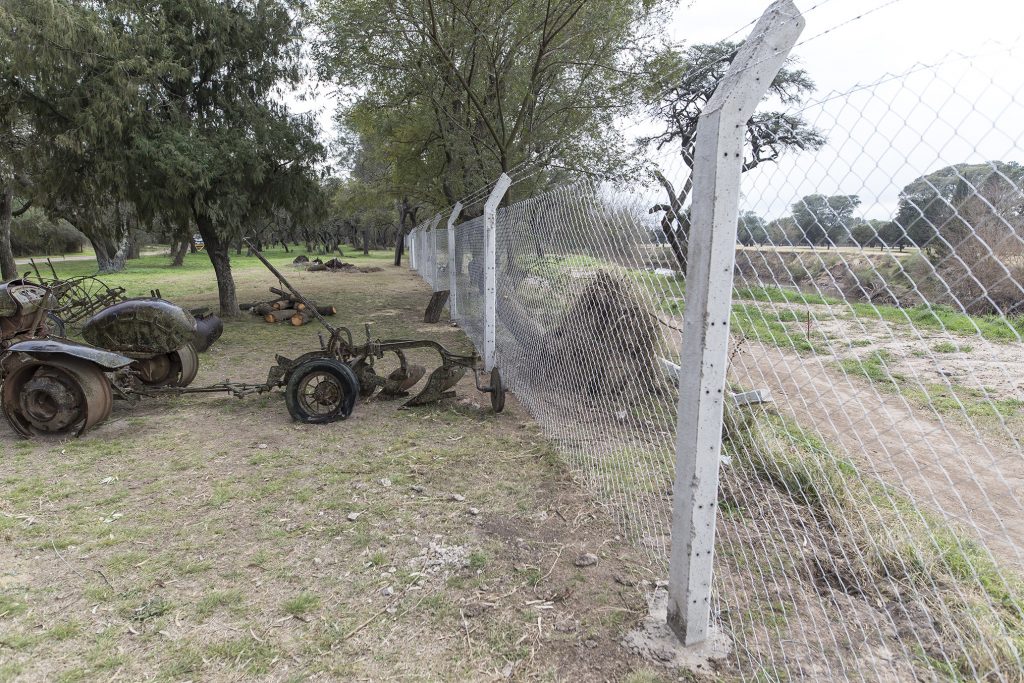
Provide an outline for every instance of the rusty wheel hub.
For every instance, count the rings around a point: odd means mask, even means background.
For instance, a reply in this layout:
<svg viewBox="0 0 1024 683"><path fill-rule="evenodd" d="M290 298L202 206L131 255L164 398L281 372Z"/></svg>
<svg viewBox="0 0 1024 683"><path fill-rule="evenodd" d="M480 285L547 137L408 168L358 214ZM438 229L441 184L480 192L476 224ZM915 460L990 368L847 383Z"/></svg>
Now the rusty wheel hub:
<svg viewBox="0 0 1024 683"><path fill-rule="evenodd" d="M24 385L19 400L22 412L38 429L49 432L56 432L64 429L80 419L81 409L81 395L67 375L42 368Z"/></svg>
<svg viewBox="0 0 1024 683"><path fill-rule="evenodd" d="M148 385L161 385L167 383L172 370L171 360L167 354L163 354L154 357L136 361L132 366L139 373L139 377L142 382Z"/></svg>
<svg viewBox="0 0 1024 683"><path fill-rule="evenodd" d="M311 397L314 402L322 406L332 406L336 405L340 402L341 396L340 388L334 381L326 380L317 384L312 393Z"/></svg>

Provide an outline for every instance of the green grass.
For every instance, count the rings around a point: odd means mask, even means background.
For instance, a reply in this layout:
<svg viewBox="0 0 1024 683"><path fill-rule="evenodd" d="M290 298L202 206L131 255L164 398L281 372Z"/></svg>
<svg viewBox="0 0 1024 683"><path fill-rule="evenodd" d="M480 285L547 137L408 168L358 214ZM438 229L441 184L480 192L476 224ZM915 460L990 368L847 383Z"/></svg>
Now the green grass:
<svg viewBox="0 0 1024 683"><path fill-rule="evenodd" d="M734 298L740 300L747 300L763 302L823 305L839 305L843 303L841 300L812 293L808 293L793 289L786 289L769 286L755 286L751 287L739 287L734 290Z"/></svg>
<svg viewBox="0 0 1024 683"><path fill-rule="evenodd" d="M970 422L974 426L990 432L994 430L1002 434L1008 428L1014 433L1018 432L1024 422L1024 401L1013 398L996 398L982 388L964 386L956 383L912 382L901 373L891 372L896 358L889 351L879 350L860 358L846 358L839 361L838 366L849 375L862 377L873 383L877 389L900 395L913 405L924 410Z"/></svg>
<svg viewBox="0 0 1024 683"><path fill-rule="evenodd" d="M296 617L301 617L320 606L320 598L316 595L310 592L303 592L295 596L286 600L282 604L282 611L289 615Z"/></svg>
<svg viewBox="0 0 1024 683"><path fill-rule="evenodd" d="M948 522L917 507L906 495L860 473L854 464L835 457L830 448L780 415L764 412L743 422L724 445L741 469L769 483L792 500L828 521L848 516L847 510L871 511L859 514L860 523L847 525L846 539L856 545L873 578L858 577L859 567L849 566L850 585L857 586L866 579L881 585L899 586L899 592L918 591L929 599L942 601L942 608L929 604L928 609L942 609L947 638L957 641L956 655L938 659L920 651L917 662L934 673L956 680L971 680L976 662L990 662L1000 671L1015 671L1019 653L1024 652L1024 578L996 564L979 544L957 532ZM842 567L842 558L836 558L835 567Z"/></svg>
<svg viewBox="0 0 1024 683"><path fill-rule="evenodd" d="M801 352L826 353L825 349L815 342L821 339L820 334L812 332L809 338L803 326L807 318L798 311L786 309L778 310L764 309L754 304L734 304L731 320L732 331L746 338L786 349L791 349Z"/></svg>
<svg viewBox="0 0 1024 683"><path fill-rule="evenodd" d="M216 293L216 281L208 256L201 252L187 255L182 266L175 268L170 266L170 258L165 255L146 256L128 261L123 272L99 275L107 285L124 287L129 296L147 296L152 288L159 288L165 299L194 298L197 293ZM59 278L97 275L97 266L95 260L53 262ZM373 250L366 257L359 251L343 247L345 255L341 260L366 265L382 264L394 258L391 250ZM278 248L263 252L267 259L286 274L291 270L290 264L297 254L306 253L304 248L292 248L289 254ZM237 255L232 251L231 262L233 274L266 270L255 256ZM44 277L50 277L49 267L40 269ZM268 279L273 277L267 272Z"/></svg>
<svg viewBox="0 0 1024 683"><path fill-rule="evenodd" d="M938 330L966 336L979 336L989 341L1002 342L1020 342L1024 337L1024 318L1006 318L994 315L974 316L959 312L947 306L941 305L920 305L910 308L901 308L893 306L867 303L850 303L849 305L856 316L870 319L881 320L892 323L912 325L918 329Z"/></svg>
<svg viewBox="0 0 1024 683"><path fill-rule="evenodd" d="M975 316L960 312L946 305L920 305L910 308L901 308L896 306L863 302L849 302L815 293L769 286L737 287L733 292L736 300L769 303L840 306L850 308L854 316L867 319L881 320L892 323L911 325L919 329L946 331L965 336L979 336L990 341L1003 342L1019 342L1024 340L1024 317L1010 318L993 315ZM939 352L969 351L970 347L960 346L956 348L949 342L945 342L944 350Z"/></svg>
<svg viewBox="0 0 1024 683"><path fill-rule="evenodd" d="M936 353L968 353L974 350L972 346L965 344L959 344L948 341L943 341L936 344L932 347L932 351Z"/></svg>
<svg viewBox="0 0 1024 683"><path fill-rule="evenodd" d="M890 385L905 381L904 377L900 374L891 372L890 368L896 358L887 350L877 350L861 358L846 358L839 361L840 368L848 374L863 376L873 382Z"/></svg>
<svg viewBox="0 0 1024 683"><path fill-rule="evenodd" d="M221 609L239 609L244 603L244 595L242 591L237 589L230 589L226 590L215 590L210 592L198 601L195 608L197 616L201 619L205 619Z"/></svg>

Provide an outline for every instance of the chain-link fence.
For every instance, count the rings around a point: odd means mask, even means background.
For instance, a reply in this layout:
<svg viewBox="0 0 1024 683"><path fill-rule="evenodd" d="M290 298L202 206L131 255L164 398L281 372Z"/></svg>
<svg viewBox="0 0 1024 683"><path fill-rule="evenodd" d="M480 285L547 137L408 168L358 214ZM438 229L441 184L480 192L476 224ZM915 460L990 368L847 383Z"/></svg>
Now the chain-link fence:
<svg viewBox="0 0 1024 683"><path fill-rule="evenodd" d="M805 145L780 145L743 174L734 268L721 477L718 499L713 618L733 638L735 667L743 678L758 680L1024 680L1024 213L1024 104L992 76L1023 65L1012 47L969 58L958 56L819 97L778 106L769 120L763 107L748 126L770 121L777 132L815 136ZM585 179L502 208L496 213L496 359L506 384L560 448L582 485L593 491L639 545L667 564L675 477L679 373L694 372L681 358L688 265L703 236L690 226L687 190L695 155L668 156L674 145L650 153L652 181L631 183ZM455 318L481 352L484 345L484 220L478 217L455 226L455 262L447 263L447 236L421 240L444 256L423 255L418 270L440 290L454 282Z"/></svg>

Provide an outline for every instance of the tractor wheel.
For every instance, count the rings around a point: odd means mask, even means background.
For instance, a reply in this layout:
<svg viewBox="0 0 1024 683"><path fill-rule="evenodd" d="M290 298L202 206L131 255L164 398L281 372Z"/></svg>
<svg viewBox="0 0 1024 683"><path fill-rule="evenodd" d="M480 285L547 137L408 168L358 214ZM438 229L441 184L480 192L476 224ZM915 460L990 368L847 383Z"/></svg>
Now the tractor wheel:
<svg viewBox="0 0 1024 683"><path fill-rule="evenodd" d="M500 413L504 410L505 402L505 391L499 370L495 365L490 374L490 400L492 409L496 414Z"/></svg>
<svg viewBox="0 0 1024 683"><path fill-rule="evenodd" d="M148 386L161 387L171 386L186 387L194 380L198 372L198 354L191 343L179 349L169 353L135 361L132 366L135 371L139 373L140 380Z"/></svg>
<svg viewBox="0 0 1024 683"><path fill-rule="evenodd" d="M108 418L114 405L111 384L100 368L91 362L82 359L57 356L44 360L25 356L10 363L0 394L0 405L5 416L15 431L26 437L52 435L81 435L90 427Z"/></svg>
<svg viewBox="0 0 1024 683"><path fill-rule="evenodd" d="M170 354L172 365L175 369L176 374L172 378L171 385L179 387L187 387L194 381L198 373L199 365L198 353L192 343L190 343Z"/></svg>
<svg viewBox="0 0 1024 683"><path fill-rule="evenodd" d="M346 419L351 414L360 390L359 382L353 370L346 364L334 359L322 358L305 362L292 372L285 393L286 404L289 412L293 419L300 422L314 424L323 424Z"/></svg>

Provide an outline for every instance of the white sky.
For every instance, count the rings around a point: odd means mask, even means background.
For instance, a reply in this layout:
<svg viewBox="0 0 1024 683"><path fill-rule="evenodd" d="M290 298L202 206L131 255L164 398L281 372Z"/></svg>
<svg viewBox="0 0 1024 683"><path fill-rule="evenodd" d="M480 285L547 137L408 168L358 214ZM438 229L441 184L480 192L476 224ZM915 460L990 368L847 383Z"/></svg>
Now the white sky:
<svg viewBox="0 0 1024 683"><path fill-rule="evenodd" d="M772 218L788 213L790 204L808 193L860 194L867 217L888 218L894 213L900 189L920 175L959 161L1024 160L1024 48L1020 48L1024 21L1024 3L1009 0L795 0L808 21L794 54L818 84L815 100L827 99L830 93L846 93L859 84L872 84L888 74L902 74L919 64L945 64L813 107L804 115L827 134L829 145L819 152L788 158L776 165L754 170L744 178L745 207ZM672 38L690 43L716 41L756 18L768 4L762 0L695 0L679 10L672 27ZM950 53L989 56L972 60L956 59ZM744 37L751 28L746 28L733 39Z"/></svg>
<svg viewBox="0 0 1024 683"><path fill-rule="evenodd" d="M808 21L794 54L818 84L815 101L875 82L889 74L902 74L919 64L943 64L829 101L804 112L807 119L825 132L830 143L820 152L792 156L744 175L744 208L754 210L771 219L788 213L791 204L809 193L861 195L864 216L885 219L894 213L900 189L920 175L961 161L1024 160L1024 2L1005 0L795 0ZM693 0L680 6L669 28L669 38L687 43L714 42L740 30L732 40L743 38L769 3L765 0ZM289 97L294 111L318 111L325 141L334 133L331 118L334 102L329 86L322 85L303 103ZM981 58L961 59L950 53L956 53Z"/></svg>

